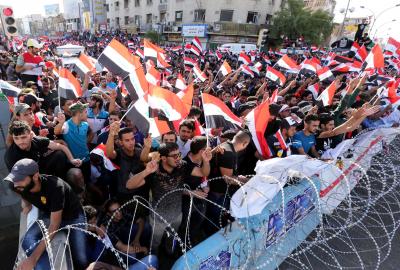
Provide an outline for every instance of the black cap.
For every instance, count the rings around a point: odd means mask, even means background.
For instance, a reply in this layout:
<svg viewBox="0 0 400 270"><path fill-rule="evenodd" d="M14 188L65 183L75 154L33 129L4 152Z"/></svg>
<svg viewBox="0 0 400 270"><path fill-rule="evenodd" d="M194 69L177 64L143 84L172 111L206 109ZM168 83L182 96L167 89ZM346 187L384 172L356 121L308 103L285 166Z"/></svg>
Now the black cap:
<svg viewBox="0 0 400 270"><path fill-rule="evenodd" d="M23 103L27 104L27 105L31 106L37 102L43 102L43 99L42 98L38 98L38 97L31 93L30 93L26 95L24 95Z"/></svg>
<svg viewBox="0 0 400 270"><path fill-rule="evenodd" d="M34 160L25 158L26 159L22 159L15 163L11 170L11 171L6 177L4 180L16 183L17 182L24 180L27 176L31 176L39 172L39 168L38 164Z"/></svg>

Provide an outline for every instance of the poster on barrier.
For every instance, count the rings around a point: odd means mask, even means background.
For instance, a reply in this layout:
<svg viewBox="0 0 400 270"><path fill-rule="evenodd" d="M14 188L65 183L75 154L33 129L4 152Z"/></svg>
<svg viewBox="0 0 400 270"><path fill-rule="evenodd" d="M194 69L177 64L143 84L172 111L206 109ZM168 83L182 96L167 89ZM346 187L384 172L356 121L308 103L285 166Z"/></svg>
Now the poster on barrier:
<svg viewBox="0 0 400 270"><path fill-rule="evenodd" d="M229 269L230 267L231 258L231 254L228 250L223 250L216 256L212 256L208 258L201 263L199 267L199 270L205 270L224 269Z"/></svg>

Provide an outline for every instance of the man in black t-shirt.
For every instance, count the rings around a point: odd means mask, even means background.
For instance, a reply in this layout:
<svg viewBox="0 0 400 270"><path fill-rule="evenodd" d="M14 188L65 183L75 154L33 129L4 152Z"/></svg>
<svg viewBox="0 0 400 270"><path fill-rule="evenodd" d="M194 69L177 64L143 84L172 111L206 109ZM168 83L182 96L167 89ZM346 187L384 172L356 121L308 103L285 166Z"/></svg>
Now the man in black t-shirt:
<svg viewBox="0 0 400 270"><path fill-rule="evenodd" d="M214 156L212 160L212 167L209 179L210 190L208 199L220 206L224 207L225 209L229 209L229 205L230 201L229 197L238 186L247 181L245 177L238 175L237 171L238 169L238 152L245 150L250 142L251 138L248 132L244 131L239 131L234 137L232 141L228 141L219 145L224 150L222 154L220 153ZM210 234L215 232L220 225L225 226L227 221L226 217L220 218L222 213L221 208L209 203L207 211L207 216L212 223L204 229ZM218 177L222 177L215 180L212 179ZM223 224L219 224L221 220Z"/></svg>
<svg viewBox="0 0 400 270"><path fill-rule="evenodd" d="M83 210L78 198L69 185L58 177L47 175L39 174L39 166L34 160L25 158L18 161L12 168L10 173L4 180L9 182L11 189L16 193L21 196L25 205L23 208L23 213L27 214L33 205L40 210L40 219L43 221L47 228L50 241L54 236L54 232L59 229L72 224L85 223L85 218ZM34 223L27 231L22 242L22 246L28 257L19 263L20 269L32 269L36 266L41 269L50 269L49 259L46 252L46 243L40 240L43 238L42 231L38 223ZM80 230L75 229L71 229L69 234L70 248L75 269L85 269L88 263L86 257L86 234Z"/></svg>
<svg viewBox="0 0 400 270"><path fill-rule="evenodd" d="M38 136L34 136L29 126L26 122L18 121L14 121L9 128L9 135L12 136L13 142L6 152L4 159L9 171L18 160L25 158L31 159L39 163L41 173L55 175L65 179L64 177L67 171L70 167L68 161L72 164L77 167L81 166L81 161L78 159L74 159L71 153L67 147L58 143L53 142L47 138Z"/></svg>
<svg viewBox="0 0 400 270"><path fill-rule="evenodd" d="M121 204L122 204L130 200L135 195L141 196L148 200L149 193L147 185L136 189L127 189L126 184L129 178L143 170L144 168L143 162L147 162L151 146L151 138L145 138L144 148L137 147L133 130L130 128L124 128L120 129L120 122L117 121L111 124L109 134L106 145L106 154L114 163L120 167L120 170L118 170L117 197ZM118 136L121 147L115 150L115 137Z"/></svg>
<svg viewBox="0 0 400 270"><path fill-rule="evenodd" d="M175 143L161 144L158 151L160 160L153 160L147 163L146 168L141 172L135 175L129 179L126 185L127 189L135 189L148 184L152 193L152 205L155 210L159 214L170 224L177 230L181 224L182 214L182 191L175 191L183 187L184 179L189 175L199 177L203 177L208 174L210 167L209 161L211 160L212 155L209 149L202 153L202 167L197 167L182 160L178 145ZM156 251L161 242L162 237L167 225L157 217L155 221L152 215L153 219L150 224L155 224L154 227L153 241L152 245ZM198 196L194 192L193 196Z"/></svg>

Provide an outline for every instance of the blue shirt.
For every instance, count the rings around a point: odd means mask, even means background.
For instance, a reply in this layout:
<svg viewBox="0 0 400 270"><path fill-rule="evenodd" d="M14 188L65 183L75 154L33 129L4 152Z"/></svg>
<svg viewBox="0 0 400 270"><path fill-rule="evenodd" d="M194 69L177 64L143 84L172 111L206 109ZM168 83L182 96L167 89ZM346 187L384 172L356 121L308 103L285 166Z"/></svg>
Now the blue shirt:
<svg viewBox="0 0 400 270"><path fill-rule="evenodd" d="M70 119L64 123L63 128L63 135L64 139L68 146L74 158L78 158L85 161L89 158L89 150L87 144L87 135L89 130L89 126L87 122L81 122L78 126Z"/></svg>
<svg viewBox="0 0 400 270"><path fill-rule="evenodd" d="M117 88L117 84L113 82L109 82L109 84L108 82L106 86L108 86L106 87L114 90Z"/></svg>
<svg viewBox="0 0 400 270"><path fill-rule="evenodd" d="M296 133L293 138L293 142L292 147L295 149L303 148L304 152L308 154L311 148L312 147L316 145L316 141L315 136L314 134L307 136L305 135L303 131L300 131Z"/></svg>
<svg viewBox="0 0 400 270"><path fill-rule="evenodd" d="M97 132L101 130L104 126L109 116L109 113L103 109L96 115L94 114L93 109L89 108L87 110L87 121L92 131L95 135L91 143L96 143L97 141Z"/></svg>

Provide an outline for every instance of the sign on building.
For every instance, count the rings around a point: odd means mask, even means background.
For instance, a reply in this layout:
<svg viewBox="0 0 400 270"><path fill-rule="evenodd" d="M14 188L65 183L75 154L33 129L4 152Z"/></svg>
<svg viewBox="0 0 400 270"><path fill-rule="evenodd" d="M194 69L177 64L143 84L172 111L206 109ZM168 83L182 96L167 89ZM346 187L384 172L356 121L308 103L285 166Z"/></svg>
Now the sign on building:
<svg viewBox="0 0 400 270"><path fill-rule="evenodd" d="M182 25L182 36L185 37L206 37L207 35L207 24L184 24L186 25Z"/></svg>

